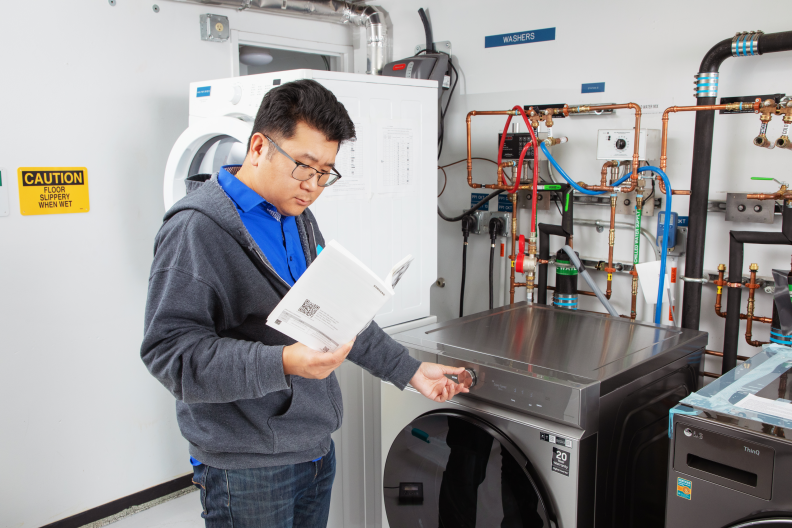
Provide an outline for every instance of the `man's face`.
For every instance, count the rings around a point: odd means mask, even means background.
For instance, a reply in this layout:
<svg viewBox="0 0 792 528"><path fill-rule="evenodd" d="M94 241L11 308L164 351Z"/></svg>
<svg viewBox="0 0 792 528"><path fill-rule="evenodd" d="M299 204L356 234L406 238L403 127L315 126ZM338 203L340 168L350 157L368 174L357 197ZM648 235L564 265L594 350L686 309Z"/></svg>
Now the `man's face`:
<svg viewBox="0 0 792 528"><path fill-rule="evenodd" d="M251 170L238 175L242 181L273 205L282 215L291 216L299 215L318 198L324 188L318 185L316 176L306 181L298 181L291 176L296 164L275 149L269 157L270 143L261 133L255 133L252 139L246 162L250 164ZM287 139L271 138L294 160L324 172L329 171L334 165L339 143L335 141L328 141L323 133L299 121L296 127L294 137Z"/></svg>

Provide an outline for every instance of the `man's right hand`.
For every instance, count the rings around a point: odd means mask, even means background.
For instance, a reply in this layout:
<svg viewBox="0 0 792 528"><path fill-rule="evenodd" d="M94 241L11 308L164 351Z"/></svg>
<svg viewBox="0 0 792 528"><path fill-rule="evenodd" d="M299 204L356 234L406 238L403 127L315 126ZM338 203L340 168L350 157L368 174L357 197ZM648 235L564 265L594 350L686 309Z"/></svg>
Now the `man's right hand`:
<svg viewBox="0 0 792 528"><path fill-rule="evenodd" d="M288 375L295 375L310 379L324 379L343 363L350 351L355 341L354 339L332 352L322 352L312 349L301 343L297 343L284 347L282 357L284 373Z"/></svg>

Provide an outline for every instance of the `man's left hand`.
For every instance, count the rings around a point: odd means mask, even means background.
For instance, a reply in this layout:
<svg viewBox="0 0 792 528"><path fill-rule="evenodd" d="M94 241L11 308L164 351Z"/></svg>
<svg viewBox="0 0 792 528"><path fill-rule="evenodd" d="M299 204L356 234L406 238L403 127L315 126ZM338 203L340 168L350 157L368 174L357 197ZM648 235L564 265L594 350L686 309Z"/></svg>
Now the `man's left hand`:
<svg viewBox="0 0 792 528"><path fill-rule="evenodd" d="M459 367L455 368L439 364L422 362L416 374L410 379L410 384L424 396L436 402L444 402L452 398L455 394L468 392L470 391L461 384L457 383L446 377L446 374L451 375L458 375L464 371L464 367Z"/></svg>

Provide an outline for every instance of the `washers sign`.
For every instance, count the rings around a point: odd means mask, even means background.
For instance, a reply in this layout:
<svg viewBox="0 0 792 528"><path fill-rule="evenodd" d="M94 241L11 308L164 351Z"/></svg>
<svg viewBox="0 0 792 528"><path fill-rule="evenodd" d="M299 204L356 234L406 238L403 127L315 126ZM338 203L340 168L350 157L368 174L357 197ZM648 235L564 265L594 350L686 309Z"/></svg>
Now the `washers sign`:
<svg viewBox="0 0 792 528"><path fill-rule="evenodd" d="M471 193L471 208L477 204L489 195L485 193ZM489 202L485 202L478 210L483 211L489 211Z"/></svg>
<svg viewBox="0 0 792 528"><path fill-rule="evenodd" d="M0 217L8 216L10 212L9 210L8 187L8 180L6 170L0 167Z"/></svg>
<svg viewBox="0 0 792 528"><path fill-rule="evenodd" d="M21 215L32 215L78 213L89 212L88 170L84 167L19 167L18 172L20 207Z"/></svg>
<svg viewBox="0 0 792 528"><path fill-rule="evenodd" d="M555 40L556 27L548 28L496 35L489 36L485 36L485 48L515 45Z"/></svg>

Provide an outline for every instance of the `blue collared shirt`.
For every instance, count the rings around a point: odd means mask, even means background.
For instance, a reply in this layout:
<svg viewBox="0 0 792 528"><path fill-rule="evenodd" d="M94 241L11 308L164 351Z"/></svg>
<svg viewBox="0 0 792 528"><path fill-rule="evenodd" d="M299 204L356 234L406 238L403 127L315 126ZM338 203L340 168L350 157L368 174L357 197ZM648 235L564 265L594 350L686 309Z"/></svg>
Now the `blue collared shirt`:
<svg viewBox="0 0 792 528"><path fill-rule="evenodd" d="M218 175L218 182L234 203L246 228L280 277L292 287L306 269L307 265L295 218L281 215L275 207L234 176L240 166L223 166Z"/></svg>

